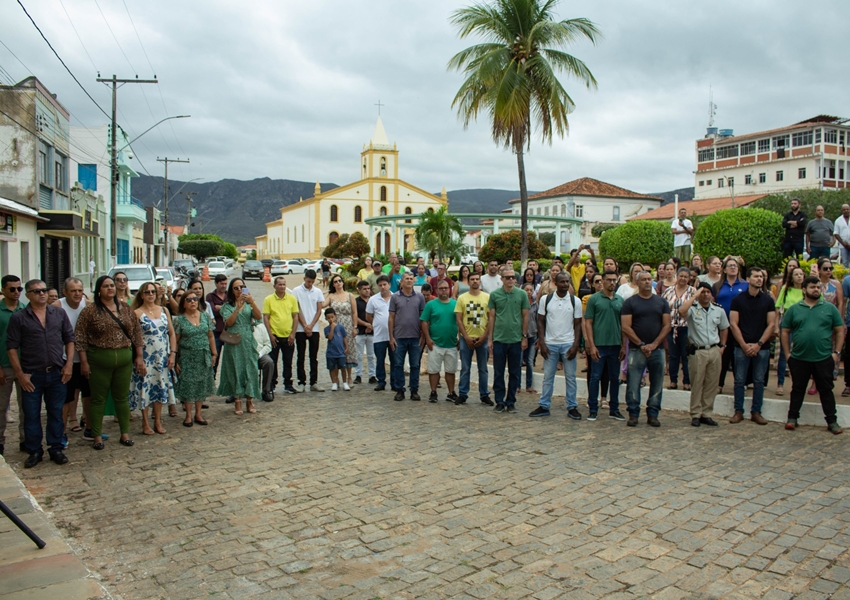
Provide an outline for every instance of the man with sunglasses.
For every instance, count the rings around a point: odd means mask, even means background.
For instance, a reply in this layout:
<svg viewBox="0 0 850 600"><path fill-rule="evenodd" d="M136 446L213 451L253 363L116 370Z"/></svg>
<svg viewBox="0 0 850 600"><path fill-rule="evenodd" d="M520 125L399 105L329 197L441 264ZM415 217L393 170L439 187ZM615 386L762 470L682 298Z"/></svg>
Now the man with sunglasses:
<svg viewBox="0 0 850 600"><path fill-rule="evenodd" d="M494 377L493 388L496 405L494 411L500 413L508 412L515 413L516 394L520 386L522 351L527 348L528 312L530 308L527 292L515 287L516 275L513 269L507 267L502 270L502 286L491 293L488 300L489 317L486 335L489 351L493 357ZM506 363L508 370L508 385L505 384L505 371Z"/></svg>
<svg viewBox="0 0 850 600"><path fill-rule="evenodd" d="M3 300L0 303L0 368L0 421L0 455L4 454L5 443L6 417L10 401L11 393L14 385L18 405L20 450L24 452L24 418L21 403L22 393L7 353L6 343L8 326L13 314L23 310L24 306L19 300L23 289L19 276L8 274L1 278Z"/></svg>
<svg viewBox="0 0 850 600"><path fill-rule="evenodd" d="M24 445L29 456L24 464L24 468L32 468L42 461L43 451L43 431L41 421L42 400L45 404L47 416L47 442L50 459L57 464L64 464L69 461L62 451L64 427L62 416L66 393L66 384L71 378L73 370L74 346L74 332L67 314L63 310L47 304L47 286L42 280L31 280L24 285L30 303L24 310L16 312L9 321L6 344L10 362L22 389L22 405L25 418L25 430Z"/></svg>

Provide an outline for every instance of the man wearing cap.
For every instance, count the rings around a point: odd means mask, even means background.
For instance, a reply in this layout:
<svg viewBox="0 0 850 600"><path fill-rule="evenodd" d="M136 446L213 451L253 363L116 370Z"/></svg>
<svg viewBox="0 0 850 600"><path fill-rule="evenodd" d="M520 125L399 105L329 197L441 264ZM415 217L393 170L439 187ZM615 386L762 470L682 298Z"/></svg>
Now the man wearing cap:
<svg viewBox="0 0 850 600"><path fill-rule="evenodd" d="M697 428L701 425L718 426L711 416L717 391L717 385L722 363L722 353L725 348L729 330L729 323L725 312L721 306L712 302L712 286L706 282L700 282L697 288L697 293L683 303L679 310L679 315L687 319L689 346L689 352L694 352L689 362L690 370L691 390L690 403L691 425Z"/></svg>
<svg viewBox="0 0 850 600"><path fill-rule="evenodd" d="M380 295L380 289L377 281L379 277L383 275L382 270L382 263L378 260L373 260L372 265L372 273L366 276L366 280L370 285L372 296Z"/></svg>

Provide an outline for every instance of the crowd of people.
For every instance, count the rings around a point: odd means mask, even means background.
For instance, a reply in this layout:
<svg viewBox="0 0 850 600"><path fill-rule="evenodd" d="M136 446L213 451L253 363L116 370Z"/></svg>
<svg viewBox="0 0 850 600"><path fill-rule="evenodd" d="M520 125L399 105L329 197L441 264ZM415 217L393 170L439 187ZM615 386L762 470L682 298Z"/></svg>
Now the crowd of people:
<svg viewBox="0 0 850 600"><path fill-rule="evenodd" d="M511 262L463 265L454 280L439 260L429 269L422 259L410 270L392 253L386 265L367 257L353 293L347 291L342 275L328 275L326 295L315 284L317 273L308 269L302 284L289 291L285 277L274 278L274 292L258 303L242 279L218 275L209 294L200 280L173 292L154 282L144 283L131 298L125 273L99 277L89 301L80 280L70 277L54 298L43 281L3 275L0 308L0 413L0 453L5 452L5 431L12 388L17 392L20 444L28 469L42 461L45 441L51 461L64 465L69 432L80 432L99 451L109 437L101 430L105 415L115 416L120 431L119 444L131 447L130 411L140 411L143 435L166 434L162 411L177 417L177 404L183 404L184 427L207 426L203 411L212 395L224 396L236 415L257 412L256 400L273 402L280 378L286 394L320 392L318 352L323 335L332 391L349 391L366 380L378 393L389 388L395 401L420 401L420 371L423 355L427 351L428 401L437 402L443 381L447 389L445 400L461 406L469 400L474 360L480 401L498 413L515 413L525 367L525 391L536 394L533 369L538 353L543 360L542 391L531 417L549 417L558 370L566 380L565 407L569 418L581 421L576 382L580 353L586 356L588 420L595 421L601 411L633 428L640 423L643 387L647 387L646 424L658 428L665 373L670 377L669 389L689 389L692 426L716 426L712 408L730 370L734 379L734 424L744 420L746 387L753 386L750 420L762 426L768 422L761 414L773 342L778 338L777 395L783 395L786 369L790 370L792 385L786 429L795 429L805 394L819 393L828 429L841 434L832 390L845 341L850 279L833 280L828 241L815 236L827 229L821 222L811 227L796 200L785 218L787 263L779 285L771 285L769 272L733 256L703 258L690 252L693 225L683 212L672 222L675 244L672 259L657 266L655 278L649 265L632 264L625 275L611 256L599 263L590 245L573 250L566 265L557 256L546 274L533 259L520 277ZM800 237L818 257L814 273L806 274L799 265ZM619 387L624 383L626 417L620 412ZM846 248L836 223L833 241ZM850 395L850 376L845 369L845 396ZM42 406L46 413L46 433L42 428ZM850 221L850 205L842 214Z"/></svg>

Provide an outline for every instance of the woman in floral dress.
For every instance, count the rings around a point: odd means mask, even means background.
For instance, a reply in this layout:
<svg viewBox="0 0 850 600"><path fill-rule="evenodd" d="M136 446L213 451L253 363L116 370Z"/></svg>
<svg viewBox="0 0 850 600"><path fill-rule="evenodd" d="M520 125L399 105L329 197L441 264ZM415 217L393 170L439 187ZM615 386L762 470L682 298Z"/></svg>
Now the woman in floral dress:
<svg viewBox="0 0 850 600"><path fill-rule="evenodd" d="M139 322L144 343L142 354L146 369L144 376L134 371L131 381L129 396L129 410L141 409L143 421L143 434L149 435L166 433L161 421L162 408L164 404L175 403L175 398L170 373L175 361L176 347L173 328L168 310L157 304L158 286L151 281L141 286L131 305ZM148 419L148 406L153 406L154 428L151 429Z"/></svg>
<svg viewBox="0 0 850 600"><path fill-rule="evenodd" d="M242 292L246 287L242 279L236 278L230 281L227 293L227 301L220 307L220 314L225 324L225 331L241 336L240 344L224 344L222 350L218 395L235 398L234 412L238 415L243 414L241 402L241 398L246 398L246 409L248 413L256 413L252 399L261 397L261 393L259 377L257 345L253 335L252 320L261 320L263 316L261 311L250 294Z"/></svg>
<svg viewBox="0 0 850 600"><path fill-rule="evenodd" d="M193 427L193 422L201 425L207 425L201 414L202 406L207 397L214 393L214 377L212 373L212 365L217 357L215 341L213 334L214 324L206 312L199 310L199 295L191 290L186 292L180 300L179 313L174 320L177 354L175 371L178 376L175 386L175 392L178 400L184 404L186 415L183 423L184 427Z"/></svg>
<svg viewBox="0 0 850 600"><path fill-rule="evenodd" d="M348 350L346 357L347 381L352 382L351 371L357 364L357 349L354 340L357 332L354 324L353 315L357 315L356 301L355 296L344 290L344 279L338 274L331 276L328 296L323 304L323 308L332 307L336 313L337 323L344 327L348 340Z"/></svg>

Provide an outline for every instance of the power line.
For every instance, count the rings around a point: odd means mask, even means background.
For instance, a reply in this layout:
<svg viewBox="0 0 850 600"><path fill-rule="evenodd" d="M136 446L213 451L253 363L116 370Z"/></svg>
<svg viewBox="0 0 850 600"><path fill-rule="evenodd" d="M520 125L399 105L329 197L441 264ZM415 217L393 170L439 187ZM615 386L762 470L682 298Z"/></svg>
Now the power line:
<svg viewBox="0 0 850 600"><path fill-rule="evenodd" d="M99 4L97 0L93 0L98 9L104 21L119 49L133 72L134 72L137 76L138 72L132 64L123 49L118 39L114 33Z"/></svg>
<svg viewBox="0 0 850 600"><path fill-rule="evenodd" d="M110 116L95 100L80 82L69 68L61 57L41 30L33 18L28 12L21 0L16 0L28 18L65 69L77 84L101 112L108 118L110 118Z"/></svg>
<svg viewBox="0 0 850 600"><path fill-rule="evenodd" d="M62 7L70 24L71 24L73 30L81 44L95 71L98 70L95 64L75 26L62 0L59 0L60 4Z"/></svg>
<svg viewBox="0 0 850 600"><path fill-rule="evenodd" d="M4 45L3 46L25 69L28 73L32 74L32 70L27 67L15 53L1 40L0 41L0 45Z"/></svg>

